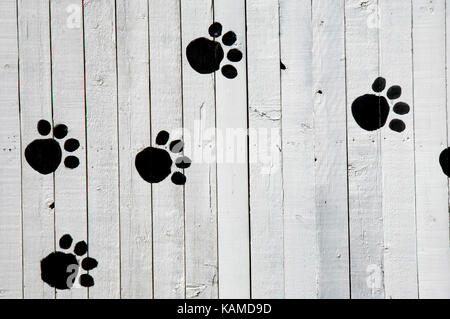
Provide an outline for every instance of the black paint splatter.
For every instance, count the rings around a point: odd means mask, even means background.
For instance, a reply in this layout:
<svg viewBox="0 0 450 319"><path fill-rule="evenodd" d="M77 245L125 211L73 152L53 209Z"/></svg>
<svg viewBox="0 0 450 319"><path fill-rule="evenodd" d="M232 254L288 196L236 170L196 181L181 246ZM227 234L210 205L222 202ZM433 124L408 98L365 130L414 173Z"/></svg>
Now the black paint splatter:
<svg viewBox="0 0 450 319"><path fill-rule="evenodd" d="M87 244L83 241L76 244L73 253L66 253L59 251L54 252L50 254L41 261L41 279L50 286L62 290L71 289L73 286L77 277L80 266L77 256L80 257L84 256L87 252ZM81 260L81 268L86 271L94 270L97 267L98 263L94 258L86 257ZM72 237L68 234L61 237L59 243L60 248L66 250L71 248L73 241ZM84 274L80 276L79 282L82 287L92 287L94 284L94 279L88 274Z"/></svg>
<svg viewBox="0 0 450 319"><path fill-rule="evenodd" d="M439 161L442 169L445 175L448 175L446 176L450 177L450 148L448 148L444 150L440 155Z"/></svg>
<svg viewBox="0 0 450 319"><path fill-rule="evenodd" d="M395 104L393 109L396 114L401 115L405 115L409 113L410 111L410 106L407 104L403 102L399 102Z"/></svg>
<svg viewBox="0 0 450 319"><path fill-rule="evenodd" d="M168 151L162 148L148 147L136 155L135 164L136 168L140 176L148 183L159 183L165 180L172 172L173 161ZM184 148L184 142L180 140L174 140L169 145L169 150L173 153L181 153ZM191 164L191 160L187 156L178 157L175 162L176 167L183 169L189 168ZM171 178L172 182L177 185L184 185L186 182L186 178L184 174L180 172L174 172ZM169 133L165 131L161 131L156 138L156 144L162 146L167 144L169 140Z"/></svg>
<svg viewBox="0 0 450 319"><path fill-rule="evenodd" d="M45 175L53 173L57 170L62 160L62 150L60 144L56 139L64 139L68 133L67 125L61 124L55 127L53 131L54 135L54 138L40 139L35 140L28 145L25 150L25 157L29 165L38 172ZM37 125L38 133L42 136L46 136L50 134L51 130L51 124L45 120L40 120ZM80 145L77 139L68 139L64 145L64 149L68 152L75 152L79 147ZM79 161L77 157L73 156L70 156L65 159L65 166L69 168L73 169L79 166Z"/></svg>
<svg viewBox="0 0 450 319"><path fill-rule="evenodd" d="M352 115L359 126L365 130L370 131L375 131L385 126L390 112L390 106L388 101L384 96L373 94L367 94L357 98L352 104ZM401 98L402 90L400 86L393 86L388 89L386 96L391 100ZM399 102L395 104L393 109L396 114L401 115L405 115L409 113L410 109L409 105L403 102ZM386 80L380 76L373 83L372 88L375 93L382 93L386 87ZM394 119L390 122L389 126L392 130L401 133L407 128L405 124L402 120Z"/></svg>
<svg viewBox="0 0 450 319"><path fill-rule="evenodd" d="M186 55L189 62L192 68L199 73L204 74L209 74L214 72L220 69L220 65L224 57L224 52L220 44L220 43L203 38L199 38L191 42L188 46L186 51Z"/></svg>
<svg viewBox="0 0 450 319"><path fill-rule="evenodd" d="M404 131L406 128L406 126L404 122L398 119L394 119L390 122L389 127L394 131L399 132L399 133Z"/></svg>
<svg viewBox="0 0 450 319"><path fill-rule="evenodd" d="M222 33L222 29L223 29L221 24L217 22L215 22L209 27L208 31L211 37L215 38L220 37Z"/></svg>
<svg viewBox="0 0 450 319"><path fill-rule="evenodd" d="M221 37L222 33L222 25L216 21L209 28L209 34L214 40L210 40L204 37L198 38L189 43L186 49L186 56L189 63L194 70L201 74L210 74L219 70L225 55L221 44L214 39ZM231 64L227 64L222 67L221 72L227 78L232 79L238 76L238 70ZM227 52L227 59L231 62L238 62L242 60L243 56L242 52L235 47ZM232 30L222 36L222 43L226 46L231 46L235 44L237 40L237 36Z"/></svg>
<svg viewBox="0 0 450 319"><path fill-rule="evenodd" d="M386 87L386 80L384 78L380 77L376 79L375 80L372 86L373 91L377 93L381 93Z"/></svg>
<svg viewBox="0 0 450 319"><path fill-rule="evenodd" d="M237 40L237 37L235 33L231 31L229 31L223 36L222 41L224 45L229 46L233 45Z"/></svg>
<svg viewBox="0 0 450 319"><path fill-rule="evenodd" d="M238 74L236 68L234 66L230 65L224 65L221 70L223 75L227 78L232 79L236 77L237 77Z"/></svg>
<svg viewBox="0 0 450 319"><path fill-rule="evenodd" d="M360 127L368 131L373 131L379 129L385 125L389 114L389 105L385 97L371 94L367 94L357 98L352 105L352 113L356 121Z"/></svg>
<svg viewBox="0 0 450 319"><path fill-rule="evenodd" d="M178 168L182 169L186 169L190 167L191 166L191 162L190 158L184 156L176 159L176 163L175 163Z"/></svg>
<svg viewBox="0 0 450 319"><path fill-rule="evenodd" d="M186 183L186 179L185 175L180 172L175 172L172 176L171 178L172 182L176 185L184 185Z"/></svg>
<svg viewBox="0 0 450 319"><path fill-rule="evenodd" d="M143 179L149 183L158 183L166 179L170 175L173 162L168 152L162 149L148 147L142 151L136 156L135 163L137 169L140 175Z"/></svg>

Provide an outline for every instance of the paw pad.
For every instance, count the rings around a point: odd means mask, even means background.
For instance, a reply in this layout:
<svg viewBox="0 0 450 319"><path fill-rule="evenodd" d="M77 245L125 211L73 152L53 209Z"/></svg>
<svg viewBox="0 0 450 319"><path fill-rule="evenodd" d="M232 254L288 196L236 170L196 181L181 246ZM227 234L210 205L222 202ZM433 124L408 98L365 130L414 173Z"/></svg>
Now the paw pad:
<svg viewBox="0 0 450 319"><path fill-rule="evenodd" d="M439 162L443 172L445 172L443 173L449 177L450 177L450 148L446 148L440 155Z"/></svg>
<svg viewBox="0 0 450 319"><path fill-rule="evenodd" d="M220 23L216 22L209 27L209 34L214 40L208 39L204 37L198 38L192 41L186 48L186 56L189 63L194 70L202 74L209 74L219 70L223 59L224 59L224 51L222 45L224 45L229 47L235 44L237 40L237 36L233 31L229 31L222 36L222 26ZM242 52L235 48L229 49L226 56L229 61L233 63L242 61L243 56ZM238 75L237 69L232 64L226 64L221 69L222 74L227 78L232 79ZM221 37L222 44L216 42L215 39Z"/></svg>
<svg viewBox="0 0 450 319"><path fill-rule="evenodd" d="M170 154L166 149L162 148L148 147L136 155L135 164L136 168L140 176L148 183L159 183L163 181L172 173L173 161ZM156 138L156 144L162 147L167 147L170 138L169 133L165 131L160 131ZM169 143L169 151L174 154L178 154L184 151L184 142L180 140L176 140ZM180 169L188 169L191 165L191 160L185 156L179 156L175 161L175 166ZM174 184L179 185L184 185L186 182L186 176L181 172L177 171L172 174L171 179Z"/></svg>
<svg viewBox="0 0 450 319"><path fill-rule="evenodd" d="M380 76L374 82L372 86L373 91L379 94L368 94L358 97L352 104L352 115L359 126L365 130L370 131L375 131L385 126L390 112L390 106L386 97L379 95L386 89L386 80ZM402 90L400 86L392 86L387 90L386 95L389 100L392 101L400 98L402 94ZM394 113L398 115L405 115L409 113L410 109L409 105L403 102L396 102L393 108ZM393 119L389 124L390 129L397 132L403 132L406 128L405 123L399 119Z"/></svg>
<svg viewBox="0 0 450 319"><path fill-rule="evenodd" d="M57 140L61 140L67 137L68 131L67 125L59 124L53 130L54 138L40 139L36 139L27 146L25 150L25 157L29 165L38 172L45 175L53 173L57 170L62 160L62 150L60 144ZM37 125L38 133L42 136L48 136L51 132L51 124L45 120L40 120ZM65 141L64 146L64 150L70 153L74 152L81 146L78 140L71 138ZM73 169L79 166L80 163L78 157L70 155L64 158L64 163L67 168Z"/></svg>
<svg viewBox="0 0 450 319"><path fill-rule="evenodd" d="M78 257L82 257L81 262L81 268L86 271L94 270L99 263L94 259L86 256L88 249L86 242L80 241L73 247L73 253L65 253L61 251L57 251L50 254L41 261L41 279L50 286L62 290L71 289L73 286L77 278L80 266L80 261ZM60 238L59 245L61 249L66 250L72 248L73 238L67 234ZM94 285L94 281L93 277L86 273L79 276L79 284L84 287L91 287Z"/></svg>

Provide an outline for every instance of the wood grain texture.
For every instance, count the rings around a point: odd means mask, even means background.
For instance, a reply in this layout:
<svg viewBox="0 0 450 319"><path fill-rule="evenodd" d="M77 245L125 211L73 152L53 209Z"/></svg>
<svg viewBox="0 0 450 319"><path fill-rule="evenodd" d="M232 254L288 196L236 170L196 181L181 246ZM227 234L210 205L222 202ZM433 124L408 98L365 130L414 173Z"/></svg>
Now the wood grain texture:
<svg viewBox="0 0 450 319"><path fill-rule="evenodd" d="M19 95L17 27L16 0L8 0L0 3L0 29L4 31L0 32L0 108L2 112L0 119L0 178L1 182L0 187L0 243L0 286L0 298L23 298L22 290L23 286L22 277L22 222L21 177L21 137L19 115Z"/></svg>
<svg viewBox="0 0 450 319"><path fill-rule="evenodd" d="M417 275L416 226L415 219L414 137L413 106L412 55L412 38L407 34L411 32L412 10L410 0L393 1L379 0L380 75L386 78L390 85L401 85L403 93L400 99L391 102L391 113L387 121L397 118L403 120L406 124L406 130L402 133L398 133L391 130L386 125L381 134L382 195L382 205L384 232L384 276L385 294L387 299L418 298ZM408 115L397 115L392 110L394 104L399 101L406 102L412 108Z"/></svg>
<svg viewBox="0 0 450 319"><path fill-rule="evenodd" d="M183 112L181 65L180 1L174 0L149 0L150 34L150 63L151 95L151 125L152 143L161 130L169 131L171 140L176 140L182 138ZM184 187L172 184L169 178L164 182L153 185L152 192L154 275L154 298L185 298L185 236Z"/></svg>
<svg viewBox="0 0 450 319"><path fill-rule="evenodd" d="M314 134L315 186L315 206L317 222L317 236L319 244L319 272L317 280L319 287L318 298L349 298L350 293L349 272L348 217L346 122L346 113L345 109L346 99L345 55L344 6L344 1L333 1L331 6L329 1L313 1L312 11L313 31L313 83L312 94L314 109Z"/></svg>
<svg viewBox="0 0 450 319"><path fill-rule="evenodd" d="M439 156L450 144L449 68L450 0L188 0L1 0L0 11L0 298L331 298L377 299L422 298L450 298L449 180L440 166ZM89 244L88 256L97 259L99 266L89 272L96 284L87 290L77 283L71 290L55 290L41 279L41 260L54 251L61 251L59 240L64 233ZM173 161L184 155L192 159L191 168L171 170L185 173L188 182L183 186L174 185L170 175L161 183L147 184L135 168L136 155L151 145L168 151ZM364 130L353 116L352 103L365 94L386 96L390 110L385 126L373 131ZM62 161L55 171L44 176L31 167L24 152L30 143L40 139L56 139L63 152ZM191 41L202 37L216 42L225 51L218 70L204 75L194 69L186 50ZM68 137L40 136L36 126L41 119L68 127ZM184 139L184 152L172 153L169 145L156 145L156 136L162 129L170 133L170 141ZM373 92L372 84L379 75L388 81L384 92ZM389 127L392 119L401 119L407 128L399 134ZM216 62L214 47L208 52L197 52L199 60ZM222 34L213 39L208 30L213 22L222 23ZM230 64L238 70L235 79L227 78L220 68ZM70 137L80 141L80 147L71 153L63 145ZM397 114L393 106L400 101L410 105L409 114ZM63 164L68 155L76 156L81 163L73 170ZM402 97L389 98L387 91L393 84L402 87ZM241 61L231 62L227 54L233 48L243 53ZM222 36L232 30L238 41L226 44Z"/></svg>
<svg viewBox="0 0 450 319"><path fill-rule="evenodd" d="M88 233L89 255L99 261L99 266L92 272L95 276L95 286L89 289L89 298L120 298L120 244L119 223L120 219L119 206L119 182L117 96L116 39L116 19L115 0L100 0L98 1L84 1L85 54L87 149Z"/></svg>
<svg viewBox="0 0 450 319"><path fill-rule="evenodd" d="M284 298L284 221L282 176L283 172L281 130L281 112L279 18L278 0L247 0L247 29L248 85L250 176L250 219L252 275L252 298ZM260 78L266 78L263 83Z"/></svg>
<svg viewBox="0 0 450 319"><path fill-rule="evenodd" d="M450 290L450 263L448 197L448 180L442 173L439 163L439 154L447 146L446 106L446 54L445 13L445 1L435 1L431 2L419 0L413 2L413 41L415 126L416 171L416 203L417 225L417 250L419 298L449 298Z"/></svg>
<svg viewBox="0 0 450 319"><path fill-rule="evenodd" d="M35 1L19 0L18 5L18 29L19 49L20 89L22 154L29 143L36 139L41 138L37 131L37 123L41 118L53 123L52 107L50 33L49 0L39 0ZM42 175L30 167L24 159L22 165L22 199L23 221L23 282L24 298L55 298L55 290L41 280L40 261L55 249L54 232L54 212L50 206L54 201L54 174Z"/></svg>
<svg viewBox="0 0 450 319"><path fill-rule="evenodd" d="M362 5L360 1L351 0L346 2L345 10L346 24L346 63L348 138L348 161L350 236L351 284L352 298L384 298L384 280L383 276L384 266L383 260L384 246L382 206L381 149L381 134L379 130L369 132L362 129L355 121L352 116L351 106L354 100L360 96L373 93L371 89L374 80L380 75L379 64L379 29L369 23L370 11L366 10L365 5L378 10L378 0L372 0Z"/></svg>
<svg viewBox="0 0 450 319"><path fill-rule="evenodd" d="M138 152L149 146L151 142L150 133L149 48L148 0L131 1L119 0L117 4L117 38L119 135L120 189L120 223L121 257L121 298L149 298L153 297L152 233L151 186L140 177L134 165L135 157Z"/></svg>
<svg viewBox="0 0 450 319"><path fill-rule="evenodd" d="M315 184L308 182L315 180L314 151L314 112L311 92L313 83L312 75L313 49L312 14L311 0L289 0L280 2L280 53L281 61L286 69L281 71L282 144L284 209L284 292L286 298L318 298L319 255L318 238L316 234L317 228L317 219L315 205Z"/></svg>
<svg viewBox="0 0 450 319"><path fill-rule="evenodd" d="M249 222L248 150L247 130L248 126L247 105L246 35L246 29L245 2L238 0L214 0L214 19L222 24L226 33L230 30L236 33L238 40L238 47L244 55L242 61L234 65L238 72L238 76L233 80L223 77L221 73L216 72L216 98L217 158L218 236L219 282L219 297L227 299L232 298L247 298L251 297L250 278L250 245Z"/></svg>
<svg viewBox="0 0 450 319"><path fill-rule="evenodd" d="M50 1L51 29L52 74L53 120L55 125L64 124L69 128L67 138L58 142L63 146L65 141L70 138L77 139L82 146L73 153L63 152L63 161L66 156L76 156L80 161L80 165L75 169L69 169L62 163L55 173L55 207L52 211L55 215L55 238L57 243L64 234L70 234L75 242L87 241L87 213L86 180L85 115L83 31L82 24L82 1L63 0L65 1ZM57 298L87 298L87 289L76 284L77 288L65 291L57 291ZM61 249L57 246L57 250Z"/></svg>
<svg viewBox="0 0 450 319"><path fill-rule="evenodd" d="M202 75L192 69L186 57L186 48L192 40L207 35L208 30L214 19L214 9L212 0L196 0L188 3L181 1L181 21L183 57L183 115L185 146L185 153L193 162L192 166L186 171L189 177L188 182L185 187L186 269L186 298L218 298L218 292L217 200L217 161L215 157L216 143L215 124L216 120L215 97L215 74Z"/></svg>

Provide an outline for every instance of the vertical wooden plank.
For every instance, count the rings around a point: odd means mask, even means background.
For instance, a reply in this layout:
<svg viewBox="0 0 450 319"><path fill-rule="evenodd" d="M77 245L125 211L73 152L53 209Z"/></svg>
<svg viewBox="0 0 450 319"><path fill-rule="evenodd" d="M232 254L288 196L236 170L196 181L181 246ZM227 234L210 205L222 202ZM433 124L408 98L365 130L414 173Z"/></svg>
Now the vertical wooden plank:
<svg viewBox="0 0 450 319"><path fill-rule="evenodd" d="M350 298L349 269L347 169L346 129L345 42L344 15L344 0L335 1L315 0L312 7L313 31L313 77L314 127L315 180L315 206L317 217L317 236L319 243L319 274L317 279L319 286L318 298Z"/></svg>
<svg viewBox="0 0 450 319"><path fill-rule="evenodd" d="M85 49L87 146L88 194L88 239L90 257L96 258L99 263L98 267L95 271L95 286L89 289L89 298L118 298L120 294L119 205L118 200L119 194L117 117L117 91L115 0L84 1Z"/></svg>
<svg viewBox="0 0 450 319"><path fill-rule="evenodd" d="M448 180L439 166L439 156L441 152L447 146L446 101L446 53L445 49L446 37L444 25L446 17L444 0L434 1L417 0L412 2L413 8L413 59L415 120L416 180L417 247L418 260L419 298L450 298L450 258L449 235L448 195Z"/></svg>
<svg viewBox="0 0 450 319"><path fill-rule="evenodd" d="M399 119L406 123L406 130L400 134L387 128L382 131L381 149L382 181L382 203L384 230L384 281L386 298L418 298L417 275L415 206L414 145L412 68L411 13L411 0L400 0L396 1L380 0L379 4L380 28L380 74L387 79L388 83L401 86L403 93L400 99L391 102L391 114L387 120ZM412 110L406 115L399 115L392 111L394 104L399 101L406 102Z"/></svg>
<svg viewBox="0 0 450 319"><path fill-rule="evenodd" d="M372 87L373 82L379 75L379 36L378 27L369 23L370 12L368 8L378 9L378 0L372 0L362 4L356 0L346 1L346 38L348 121L349 208L350 222L351 288L352 298L384 298L383 257L384 251L383 240L382 198L381 193L382 186L381 163L381 130L367 131L358 125L352 115L352 104L357 98L366 94L374 94ZM387 126L381 129L389 129Z"/></svg>
<svg viewBox="0 0 450 319"><path fill-rule="evenodd" d="M216 72L217 155L218 165L217 170L218 224L219 280L219 298L249 298L251 293L250 284L250 253L248 172L247 111L246 41L245 2L238 0L214 0L214 12L215 20L223 25L223 34L233 30L237 37L237 47L243 54L243 59L238 63L233 64L239 74L233 79L225 78L221 72Z"/></svg>
<svg viewBox="0 0 450 319"><path fill-rule="evenodd" d="M449 63L450 59L450 2L446 0L445 4L446 22L445 21L446 29L446 86L447 90L446 95L447 129L447 147L450 146L450 105L449 101L450 93L450 87L449 83L450 75ZM450 266L450 244L445 248L445 244L439 245L439 249L443 248L444 252L444 263ZM444 292L446 288L446 290L441 297L448 299L448 295L450 290L450 277L447 271L445 278L444 279ZM442 232L440 235L444 241L446 237L448 242L450 242L450 239L446 236L450 236L449 232L447 235L444 231L445 226L441 225L439 229L442 227ZM450 181L448 181L448 192L449 196L448 201L450 208ZM446 218L444 213L440 213L445 223ZM420 295L421 283L419 280L419 297ZM448 214L447 216L449 219L450 217ZM450 221L448 223L450 226ZM447 252L445 256L445 251Z"/></svg>
<svg viewBox="0 0 450 319"><path fill-rule="evenodd" d="M186 269L186 298L218 298L217 230L216 175L216 160L210 154L216 150L215 129L215 107L214 74L203 75L198 73L189 65L185 50L194 39L204 36L213 21L213 7L212 0L198 0L189 2L181 2L183 54L183 113L185 148L185 154L193 160L193 164L189 169L189 180L185 187Z"/></svg>
<svg viewBox="0 0 450 319"><path fill-rule="evenodd" d="M21 126L22 144L22 155L27 146L35 140L42 138L37 132L37 124L42 118L52 123L51 78L49 0L38 0L34 1L18 0L20 80ZM54 179L53 174L42 175L36 171L24 160L22 164L23 243L24 291L24 298L54 298L55 290L41 280L40 261L48 254L54 250L54 213L51 205L54 201Z"/></svg>
<svg viewBox="0 0 450 319"><path fill-rule="evenodd" d="M312 2L308 0L289 0L280 2L280 50L281 60L285 69L281 71L282 129L284 212L284 240L285 298L316 298L318 294L318 275L319 255L316 231L316 222L314 172L314 144L312 86Z"/></svg>
<svg viewBox="0 0 450 319"><path fill-rule="evenodd" d="M152 298L152 243L151 214L151 187L139 175L134 166L134 158L139 151L147 147L150 142L149 54L148 29L148 0L133 1L119 0L117 4L117 31L118 87L119 129L120 183L121 284L121 298Z"/></svg>
<svg viewBox="0 0 450 319"><path fill-rule="evenodd" d="M170 140L177 140L182 138L182 120L183 108L182 103L180 17L180 0L149 0L150 35L151 107L151 129L153 141L161 130L166 130L170 135ZM154 298L185 298L184 210L184 187L174 184L168 179L158 184L154 184L152 188L153 212L154 283Z"/></svg>
<svg viewBox="0 0 450 319"><path fill-rule="evenodd" d="M249 141L250 149L250 200L251 224L252 296L256 298L284 298L284 249L283 208L281 122L280 87L279 19L278 0L247 0L247 30L248 72L249 128L251 132Z"/></svg>
<svg viewBox="0 0 450 319"><path fill-rule="evenodd" d="M0 257L0 298L22 298L22 226L21 221L22 217L21 200L21 147L19 113L18 62L17 24L17 12L16 0L9 0L0 2L0 27L2 31L0 35L0 108L2 112L0 119L0 181L0 212Z"/></svg>
<svg viewBox="0 0 450 319"><path fill-rule="evenodd" d="M53 88L53 112L55 125L63 124L68 127L68 136L59 142L62 148L67 139L76 139L82 146L74 152L68 152L63 149L63 162L55 173L55 237L57 243L64 234L70 234L75 242L87 240L86 174L85 131L84 67L82 16L82 1L67 0L59 1L50 1L51 9L52 78ZM87 298L87 289L79 285L69 290L57 290L57 298ZM74 169L65 168L64 161L67 156L75 156L80 160L80 165ZM62 250L57 245L56 250ZM78 275L82 274L81 268Z"/></svg>

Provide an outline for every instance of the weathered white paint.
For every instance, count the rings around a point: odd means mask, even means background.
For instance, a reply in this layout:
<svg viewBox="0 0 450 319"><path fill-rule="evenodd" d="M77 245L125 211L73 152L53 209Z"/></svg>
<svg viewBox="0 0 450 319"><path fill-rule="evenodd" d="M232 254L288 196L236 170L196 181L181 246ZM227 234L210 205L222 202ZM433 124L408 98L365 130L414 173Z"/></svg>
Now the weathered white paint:
<svg viewBox="0 0 450 319"><path fill-rule="evenodd" d="M289 0L280 2L280 58L286 69L281 71L282 151L283 165L284 217L284 280L285 298L316 298L318 294L318 277L319 255L318 239L316 231L315 184L307 181L314 181L314 134L312 90L313 81L312 76L312 9L310 0Z"/></svg>
<svg viewBox="0 0 450 319"><path fill-rule="evenodd" d="M49 0L43 0L29 1L25 0L18 0L18 16L19 28L18 32L19 44L20 93L22 154L29 143L42 137L37 133L37 122L42 119L52 122L51 73ZM41 280L40 260L54 250L54 211L49 207L54 201L54 174L44 176L33 170L23 158L22 163L22 199L23 221L23 289L25 298L55 298L55 291Z"/></svg>
<svg viewBox="0 0 450 319"><path fill-rule="evenodd" d="M381 168L381 130L389 130L388 126L373 132L368 132L359 127L353 118L351 111L351 105L356 98L365 94L372 94L372 84L379 75L379 31L369 18L372 13L366 8L378 8L378 0L372 0L362 3L358 0L350 0L345 2L346 34L346 68L347 100L348 158L350 245L351 298L384 298L383 267L383 256L384 252L383 239L382 199L381 194L382 183Z"/></svg>
<svg viewBox="0 0 450 319"><path fill-rule="evenodd" d="M67 22L68 17L67 8L72 5L77 16L76 21L82 18L81 1L76 2L72 0L56 1L50 1L51 9L52 80L53 114L54 125L63 124L68 125L68 136L59 142L63 147L65 139L74 138L80 142L80 148L71 154L63 150L63 162L65 157L70 155L79 157L80 163L79 167L75 169L67 169L62 162L55 174L55 207L53 211L55 218L55 237L56 248L60 251L59 242L60 237L66 234L70 234L74 240L74 244L79 241L85 241L87 237L86 170L85 129L84 65L83 52L83 30L80 25L71 26ZM87 298L87 288L81 288L64 291L57 291L57 298Z"/></svg>
<svg viewBox="0 0 450 319"><path fill-rule="evenodd" d="M117 38L119 134L120 196L120 231L121 253L121 298L151 298L153 294L152 267L152 235L151 186L142 179L135 168L134 161L138 152L151 144L150 131L149 53L149 43L148 2L144 0L133 1L119 0L117 4Z"/></svg>
<svg viewBox="0 0 450 319"><path fill-rule="evenodd" d="M261 298L450 298L449 182L439 167L439 154L449 145L448 74L450 30L448 0L425 1L351 0L197 0L188 2L173 0L3 0L0 4L0 211L0 298ZM57 292L41 281L40 260L58 248L59 237L69 232L75 241L88 240L90 256L99 260L99 267L91 272L96 286ZM411 105L411 112L406 116L389 115L405 121L407 129L399 135L387 126L376 132L366 132L354 122L350 106L356 97L371 92L372 81L379 76L387 78L388 87L397 83L404 90L401 100ZM171 132L171 140L185 137L185 154L193 159L193 166L185 170L188 181L184 187L173 185L170 180L152 186L141 179L134 166L135 154L153 144L159 130ZM239 74L233 81L220 74L200 75L190 67L184 49L194 38L207 37L211 22L221 22L224 32L235 31L244 60L235 64ZM72 171L61 164L55 174L43 176L30 167L23 156L27 144L40 137L35 126L40 119L69 126L69 138L77 138L82 146L74 153L80 160L80 166ZM275 129L267 132L255 132L254 128ZM250 145L245 130L251 128ZM280 71L280 58L287 69Z"/></svg>
<svg viewBox="0 0 450 319"><path fill-rule="evenodd" d="M250 298L250 257L249 214L248 165L248 143L246 135L247 121L247 81L246 58L246 27L245 2L238 0L214 0L214 20L220 22L224 27L224 32L233 31L237 34L238 47L244 55L242 61L234 64L239 74L233 81L222 76L220 72L216 73L216 102L217 154L218 162L217 169L218 243L219 277L219 298ZM235 137L226 137L227 130L236 129L244 132L244 136L238 133ZM229 161L228 153L233 155L237 162Z"/></svg>
<svg viewBox="0 0 450 319"><path fill-rule="evenodd" d="M150 59L151 99L151 135L153 144L157 135L161 130L165 130L171 134L171 140L176 140L182 138L182 121L183 109L181 71L181 56L180 1L176 0L149 0ZM163 183L153 185L152 190L154 284L154 298L185 298L185 262L184 187L171 184L170 177ZM189 171L186 176L189 178Z"/></svg>
<svg viewBox="0 0 450 319"><path fill-rule="evenodd" d="M247 0L247 41L249 130L250 194L251 269L252 297L257 298L284 298L284 257L283 189L282 180L283 170L282 161L280 79L279 9L277 0Z"/></svg>
<svg viewBox="0 0 450 319"><path fill-rule="evenodd" d="M387 0L379 0L380 66L380 75L387 79L389 85L401 85L403 94L401 98L391 103L391 112L386 125L394 118L404 120L407 129L402 133L398 133L391 130L386 126L381 132L382 199L383 222L384 232L384 281L386 298L418 298L417 275L415 205L414 152L414 140L412 68L412 44L411 37L407 36L411 31L411 19L412 9L410 0L391 1ZM402 116L395 114L392 110L393 105L400 100L407 103L411 106L410 114Z"/></svg>
<svg viewBox="0 0 450 319"><path fill-rule="evenodd" d="M22 298L22 243L21 168L21 137L19 117L18 78L18 54L17 31L16 0L9 0L0 2L0 47L0 109L2 113L0 117L0 207L0 259L0 298Z"/></svg>
<svg viewBox="0 0 450 319"><path fill-rule="evenodd" d="M181 21L183 57L183 122L185 142L185 155L193 160L193 165L185 171L188 176L188 182L185 187L185 203L186 287L186 298L218 298L217 206L217 176L215 155L216 150L215 127L216 116L215 103L215 83L214 74L206 75L199 74L192 69L186 58L186 47L194 39L208 35L208 29L213 22L214 16L213 4L211 0L197 0L188 2L181 2Z"/></svg>
<svg viewBox="0 0 450 319"><path fill-rule="evenodd" d="M315 186L315 208L317 223L316 231L319 244L319 273L316 279L319 286L318 298L346 298L350 297L349 284L348 211L347 186L347 174L345 90L345 71L344 0L330 2L325 0L313 2L312 10L313 32L313 85L312 96L314 104L314 134Z"/></svg>
<svg viewBox="0 0 450 319"><path fill-rule="evenodd" d="M90 272L95 276L95 286L89 289L89 298L120 298L120 281L119 184L118 141L117 96L116 43L115 1L111 0L84 1L85 62L86 90L87 154L88 232L89 255L99 261L98 268Z"/></svg>
<svg viewBox="0 0 450 319"><path fill-rule="evenodd" d="M448 196L448 179L443 174L439 165L439 154L447 147L446 98L446 66L445 1L441 0L431 2L423 0L413 1L413 61L415 120L416 190L417 237L417 252L419 291L419 298L450 298L450 262Z"/></svg>

